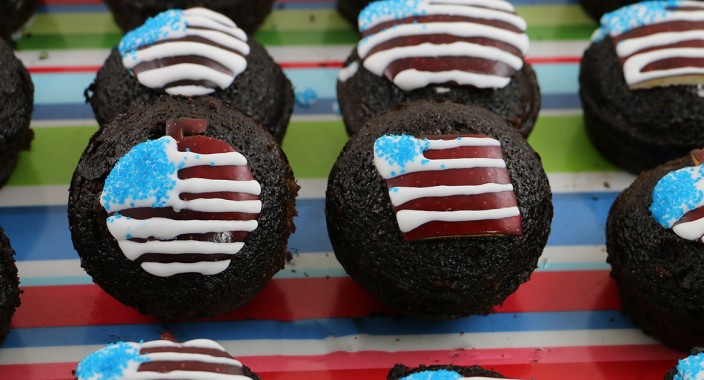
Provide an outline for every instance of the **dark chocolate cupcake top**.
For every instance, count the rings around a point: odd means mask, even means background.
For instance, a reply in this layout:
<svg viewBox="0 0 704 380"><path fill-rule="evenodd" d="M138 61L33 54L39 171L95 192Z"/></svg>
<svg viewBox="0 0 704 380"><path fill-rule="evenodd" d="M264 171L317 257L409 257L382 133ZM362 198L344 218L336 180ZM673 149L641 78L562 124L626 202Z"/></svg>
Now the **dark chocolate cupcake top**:
<svg viewBox="0 0 704 380"><path fill-rule="evenodd" d="M604 15L601 19L601 28L594 33L593 40L597 42L608 36L613 39L616 51L621 64L626 82L630 89L641 89L679 85L704 85L704 3L696 1L674 0L666 1L648 1L626 6L618 10Z"/></svg>
<svg viewBox="0 0 704 380"><path fill-rule="evenodd" d="M386 77L402 90L409 91L428 86L472 86L478 88L502 88L507 86L514 74L522 68L524 55L528 49L529 42L525 32L526 22L515 14L513 6L505 1L489 1L466 0L447 2L432 0L386 0L371 3L359 14L359 27L362 37L356 49L364 68L377 75ZM360 63L354 60L342 70L338 78L343 82L357 71Z"/></svg>
<svg viewBox="0 0 704 380"><path fill-rule="evenodd" d="M164 340L137 343L129 342L119 342L111 344L89 355L78 364L76 371L76 380L125 380L148 379L203 379L246 380L259 379L237 360L231 357L219 343L206 339L198 339L180 343Z"/></svg>
<svg viewBox="0 0 704 380"><path fill-rule="evenodd" d="M118 46L125 68L131 71L143 86L170 94L189 96L209 94L219 89L224 89L230 86L238 75L247 68L247 56L250 51L247 34L235 25L233 21L221 14L204 8L191 8L186 10L169 10L147 20L144 25L126 34Z"/></svg>

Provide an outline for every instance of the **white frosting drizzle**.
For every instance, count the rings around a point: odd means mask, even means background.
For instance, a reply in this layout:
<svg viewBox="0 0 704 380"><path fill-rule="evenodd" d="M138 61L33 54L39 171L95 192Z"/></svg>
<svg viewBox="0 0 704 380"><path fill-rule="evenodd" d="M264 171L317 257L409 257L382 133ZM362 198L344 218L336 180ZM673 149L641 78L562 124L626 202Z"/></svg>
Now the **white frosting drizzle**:
<svg viewBox="0 0 704 380"><path fill-rule="evenodd" d="M704 49L700 48L667 48L660 50L656 50L635 55L625 61L623 66L626 82L630 85L634 85L639 83L666 77L674 77L684 75L699 75L704 74L704 67L680 67L669 69L662 69L644 72L641 71L646 65L663 59L683 57L684 58L704 58Z"/></svg>
<svg viewBox="0 0 704 380"><path fill-rule="evenodd" d="M508 208L480 210L443 211L401 210L397 212L397 220L401 231L405 233L411 231L420 226L429 222L436 221L457 222L462 221L473 221L499 219L521 215L518 207L510 207Z"/></svg>
<svg viewBox="0 0 704 380"><path fill-rule="evenodd" d="M205 84L169 85L175 82L186 80L193 81L208 81L216 84L219 89L224 89L230 86L234 80L247 66L246 58L250 51L247 35L225 16L204 8L193 8L182 11L182 17L186 30L174 30L158 40L162 43L150 45L144 44L138 49L134 49L123 55L123 63L127 69L133 70L140 64L160 59L185 56L195 56L209 59L227 68L228 73L223 73L203 64L174 64L138 72L136 77L144 86L155 89L162 89L169 94L191 96L211 93L216 90ZM177 41L187 36L197 36L212 42L214 44L192 41ZM216 45L221 45L237 52L232 52Z"/></svg>
<svg viewBox="0 0 704 380"><path fill-rule="evenodd" d="M359 68L359 63L360 62L356 61L351 62L348 66L344 67L339 71L338 76L338 81L343 82L345 82L350 78L356 74Z"/></svg>
<svg viewBox="0 0 704 380"><path fill-rule="evenodd" d="M137 200L130 198L121 202L109 197L111 189L107 185L100 197L101 204L116 215L108 216L107 227L111 234L117 241L122 251L129 260L137 260L145 253L174 254L185 253L206 255L213 254L234 255L244 247L244 242L212 242L187 240L135 242L129 239L152 239L167 240L176 239L179 235L190 234L223 233L229 236L229 232L253 232L258 226L258 220L177 220L161 217L154 217L144 220L131 218L121 215L120 211L135 208L152 208L157 199L153 197ZM159 207L172 207L175 211L190 210L199 212L218 213L226 212L256 214L260 213L262 208L262 200L232 200L220 198L197 198L189 200L181 199L180 194L187 193L196 195L206 193L229 192L256 195L261 194L261 185L255 180L246 180L240 181L199 178L179 179L177 169L166 177L173 182L173 187L166 191L163 202ZM181 169L206 166L247 166L247 160L241 153L235 152L208 154L179 151L176 140L169 136L163 136L159 141L163 142L163 151L166 155L166 159L176 168ZM143 262L141 266L146 272L159 276L169 276L180 273L200 273L206 275L216 274L226 269L231 260L211 261L193 263L165 263ZM134 186L129 183L125 183L118 186Z"/></svg>
<svg viewBox="0 0 704 380"><path fill-rule="evenodd" d="M675 233L679 236L685 239L690 240L700 240L704 243L704 218L703 218L689 222L681 223L677 224L672 228Z"/></svg>
<svg viewBox="0 0 704 380"><path fill-rule="evenodd" d="M419 37L421 41L427 40L426 36L439 35L450 35L458 38L484 38L504 43L515 47L523 56L527 53L529 46L525 21L513 12L513 6L504 1L455 0L450 1L414 0L399 6L407 7L396 11L391 0L387 8L372 5L360 15L360 30L363 32L381 23L398 20L412 16L452 15L505 22L517 28L519 33L496 26L490 26L470 21L397 23L376 33L364 37L358 45L357 52L366 69L379 76L387 74L387 66L400 59L430 57L473 57L503 63L517 71L523 67L523 57L496 47L460 41L448 43L439 43L421 42L417 45L392 47L372 53L373 49L386 42L403 37ZM457 69L438 72L422 70L412 67L401 71L390 79L405 92L431 85L453 82L463 86L472 86L480 88L502 88L508 85L510 78L491 74ZM354 72L343 75L346 81Z"/></svg>
<svg viewBox="0 0 704 380"><path fill-rule="evenodd" d="M489 193L496 193L506 191L513 191L513 186L510 184L484 183L486 184L467 186L443 186L421 187L394 187L389 189L389 195L391 199L392 205L397 206L412 200L427 197L440 197L460 195L471 195Z"/></svg>

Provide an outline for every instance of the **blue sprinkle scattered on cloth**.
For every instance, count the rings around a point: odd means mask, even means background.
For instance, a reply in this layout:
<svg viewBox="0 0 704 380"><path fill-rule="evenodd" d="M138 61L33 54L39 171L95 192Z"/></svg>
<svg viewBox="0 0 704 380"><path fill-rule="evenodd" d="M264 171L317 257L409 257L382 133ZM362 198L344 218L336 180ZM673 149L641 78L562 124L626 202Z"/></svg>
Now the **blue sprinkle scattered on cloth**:
<svg viewBox="0 0 704 380"><path fill-rule="evenodd" d="M319 99L317 93L311 88L307 88L303 90L297 90L295 94L295 100L298 105L305 108L309 108L313 106L317 103Z"/></svg>

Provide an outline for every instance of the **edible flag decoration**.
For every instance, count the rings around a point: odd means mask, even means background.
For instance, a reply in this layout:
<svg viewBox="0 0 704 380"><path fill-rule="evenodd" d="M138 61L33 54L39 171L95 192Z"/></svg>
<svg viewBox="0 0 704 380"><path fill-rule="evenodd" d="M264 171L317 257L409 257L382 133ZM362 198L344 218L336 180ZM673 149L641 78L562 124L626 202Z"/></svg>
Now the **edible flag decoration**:
<svg viewBox="0 0 704 380"><path fill-rule="evenodd" d="M384 135L374 142L374 164L389 188L389 195L400 230L407 240L412 240L458 236L506 235L518 236L522 235L521 217L499 140L480 135L444 136L426 136L418 138L404 135Z"/></svg>
<svg viewBox="0 0 704 380"><path fill-rule="evenodd" d="M76 380L118 380L141 379L146 380L153 379L170 380L193 379L232 380L251 380L251 377L245 375L242 363L230 356L221 345L211 340L205 339L198 339L180 343L164 340L137 343L129 342L118 342L107 346L89 355L78 364L76 372Z"/></svg>
<svg viewBox="0 0 704 380"><path fill-rule="evenodd" d="M613 12L605 14L601 20L601 28L594 33L593 40L599 41L609 35L613 39L624 73L625 81L631 89L641 89L674 85L691 85L704 84L704 3L697 1L668 0L666 1L648 1L626 6Z"/></svg>
<svg viewBox="0 0 704 380"><path fill-rule="evenodd" d="M262 205L260 198L261 186L254 178L243 155L235 151L228 142L200 135L207 130L207 120L182 118L167 122L167 136L138 144L119 160L106 179L100 201L108 213L107 227L127 258L139 264L145 271L158 276L170 276L182 273L198 273L209 275L220 273L228 267L231 256L237 254L244 246L249 234L259 226L257 221Z"/></svg>
<svg viewBox="0 0 704 380"><path fill-rule="evenodd" d="M147 20L144 25L126 34L118 46L125 68L134 73L141 85L173 95L195 96L207 94L229 87L237 76L245 70L250 49L246 33L237 27L234 22L225 16L204 8L193 8L185 10L169 10Z"/></svg>

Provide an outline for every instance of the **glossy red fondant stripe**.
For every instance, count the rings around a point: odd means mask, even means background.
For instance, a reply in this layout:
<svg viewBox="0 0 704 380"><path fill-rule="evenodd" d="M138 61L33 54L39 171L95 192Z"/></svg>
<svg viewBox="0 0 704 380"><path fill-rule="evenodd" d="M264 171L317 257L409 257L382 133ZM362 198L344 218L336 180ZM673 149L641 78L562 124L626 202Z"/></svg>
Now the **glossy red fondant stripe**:
<svg viewBox="0 0 704 380"><path fill-rule="evenodd" d="M465 146L461 147L448 149L431 149L423 152L423 156L428 159L446 159L469 158L488 158L503 159L503 153L500 146Z"/></svg>
<svg viewBox="0 0 704 380"><path fill-rule="evenodd" d="M460 236L475 236L488 235L511 236L520 236L522 233L521 220L520 216L516 216L490 220L452 222L432 221L403 234L407 240L427 239L441 236L445 237Z"/></svg>
<svg viewBox="0 0 704 380"><path fill-rule="evenodd" d="M491 183L506 184L510 184L510 178L506 168L471 168L467 169L448 169L440 171L423 171L407 174L386 180L388 187L425 187L445 185L446 186L466 186L479 185L487 183L487 178L491 178Z"/></svg>
<svg viewBox="0 0 704 380"><path fill-rule="evenodd" d="M517 203L513 191L503 191L501 192L467 195L450 196L441 198L437 197L425 197L411 200L395 207L395 211L406 209L409 210L450 211L467 210L483 210L512 207L516 207Z"/></svg>
<svg viewBox="0 0 704 380"><path fill-rule="evenodd" d="M233 320L256 319L289 321L316 318L361 317L380 314L391 315L395 314L383 306L349 277L334 278L274 279L252 301L240 308L211 320ZM73 285L69 286L47 286L25 287L22 302L13 319L12 326L18 328L120 324L159 323L158 319L144 315L135 310L120 303L95 285ZM621 306L614 283L609 277L609 271L569 271L565 272L537 272L496 310L501 313L596 310L616 310Z"/></svg>
<svg viewBox="0 0 704 380"><path fill-rule="evenodd" d="M522 379L536 378L541 380L614 379L638 379L661 378L667 370L676 364L683 354L657 345L644 346L617 346L561 347L546 349L536 349L532 348L479 350L461 349L446 351L382 352L333 353L325 355L299 356L241 356L237 358L265 379L305 379L309 380L376 379L383 380L393 364L400 363L410 366L438 364L477 365L500 372L506 376ZM0 379L72 379L71 371L75 368L75 363L48 363L42 364L0 365Z"/></svg>

